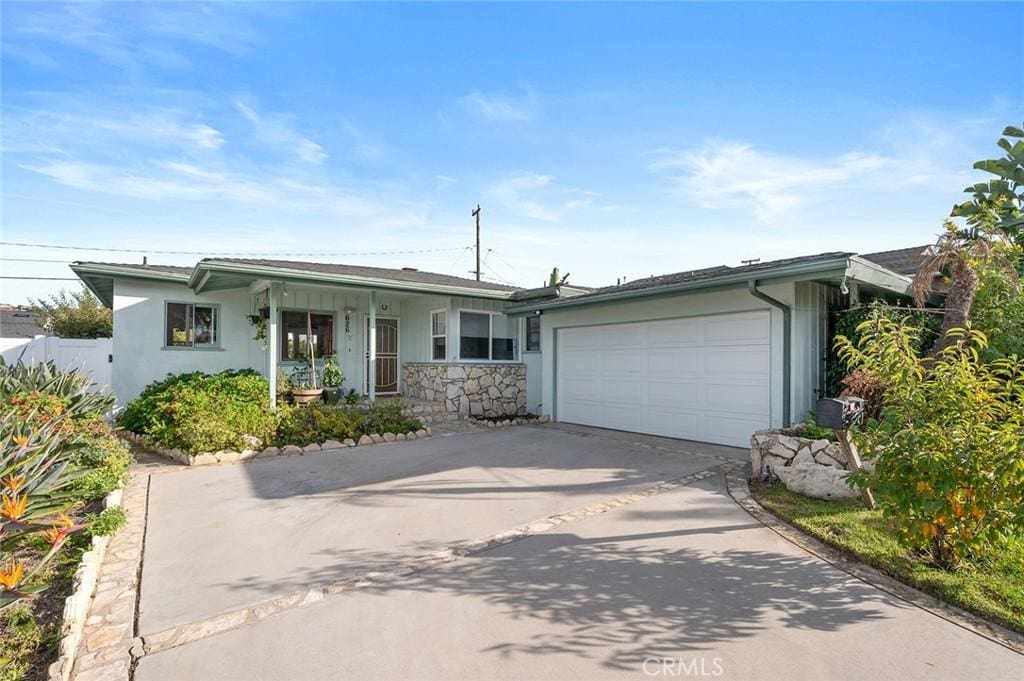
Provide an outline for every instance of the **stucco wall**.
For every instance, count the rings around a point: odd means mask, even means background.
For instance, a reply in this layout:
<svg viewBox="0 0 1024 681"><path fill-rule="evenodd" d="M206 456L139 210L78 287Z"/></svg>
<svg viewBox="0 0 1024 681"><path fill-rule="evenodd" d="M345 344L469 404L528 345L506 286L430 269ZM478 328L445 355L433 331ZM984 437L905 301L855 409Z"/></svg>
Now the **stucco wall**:
<svg viewBox="0 0 1024 681"><path fill-rule="evenodd" d="M137 396L146 385L171 373L194 371L214 372L249 367L263 369L263 355L259 342L251 340L253 330L245 315L251 314L250 298L246 290L216 292L197 296L186 285L128 280L116 280L114 286L113 322L114 326L112 383L119 405ZM164 349L165 301L220 304L220 347L216 349Z"/></svg>
<svg viewBox="0 0 1024 681"><path fill-rule="evenodd" d="M646 321L713 314L769 310L771 319L771 425L782 426L783 318L782 312L753 297L744 286L726 289L651 297L636 300L545 311L542 317L541 401L543 414L555 418L556 389L554 380L557 328ZM794 371L791 414L794 421L799 421L810 407L815 377L802 373L798 378ZM794 358L815 357L820 351L820 343L812 342L812 335L798 329L794 321L792 354ZM787 281L764 284L758 288L765 293L793 307L796 302L796 284ZM803 321L810 324L810 316Z"/></svg>
<svg viewBox="0 0 1024 681"><path fill-rule="evenodd" d="M116 279L114 287L113 389L121 404L137 396L146 385L171 373L194 371L216 372L226 369L252 368L266 374L267 358L262 341L251 340L255 330L246 317L255 313L253 295L245 288L196 295L184 284ZM366 331L369 309L369 293L320 287L301 287L288 284L285 288L281 306L283 310L307 310L335 315L334 349L338 363L345 375L343 389L365 390ZM458 309L501 310L502 302L443 296L421 296L381 292L377 298L377 315L399 319L399 356L402 363L429 360L429 313L435 309L449 309L448 344L449 358L454 359L458 349ZM166 301L219 304L220 308L220 343L217 349L164 348L164 318ZM279 370L289 374L297 364L279 361Z"/></svg>

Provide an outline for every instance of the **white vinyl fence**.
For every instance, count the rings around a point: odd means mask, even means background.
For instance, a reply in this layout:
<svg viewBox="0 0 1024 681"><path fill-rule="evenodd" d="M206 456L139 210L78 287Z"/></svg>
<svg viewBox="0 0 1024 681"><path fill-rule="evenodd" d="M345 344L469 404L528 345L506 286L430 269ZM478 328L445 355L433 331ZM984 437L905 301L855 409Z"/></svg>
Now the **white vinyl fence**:
<svg viewBox="0 0 1024 681"><path fill-rule="evenodd" d="M111 368L112 340L108 338L90 339L67 339L56 337L37 336L31 339L21 338L0 338L0 353L7 364L15 364L20 358L27 364L42 363L51 360L62 370L75 370L90 375L95 385L95 389L111 389Z"/></svg>

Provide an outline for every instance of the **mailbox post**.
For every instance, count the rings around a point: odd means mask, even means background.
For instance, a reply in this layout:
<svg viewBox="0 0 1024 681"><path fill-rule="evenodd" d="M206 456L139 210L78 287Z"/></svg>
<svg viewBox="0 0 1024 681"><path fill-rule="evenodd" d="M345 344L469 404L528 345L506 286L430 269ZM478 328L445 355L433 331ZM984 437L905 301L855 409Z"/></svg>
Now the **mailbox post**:
<svg viewBox="0 0 1024 681"><path fill-rule="evenodd" d="M849 434L849 427L862 424L864 417L864 399L855 397L842 397L818 399L816 411L816 422L819 426L831 428L835 431L841 449L847 462L847 466L851 473L857 473L863 468L859 453ZM863 500L869 509L875 509L875 504L873 494L869 488L862 488L861 493Z"/></svg>

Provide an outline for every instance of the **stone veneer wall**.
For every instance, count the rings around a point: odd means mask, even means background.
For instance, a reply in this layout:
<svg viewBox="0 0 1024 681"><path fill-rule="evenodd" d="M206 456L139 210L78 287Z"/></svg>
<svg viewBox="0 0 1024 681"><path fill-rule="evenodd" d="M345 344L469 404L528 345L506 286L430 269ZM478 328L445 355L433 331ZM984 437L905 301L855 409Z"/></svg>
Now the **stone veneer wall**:
<svg viewBox="0 0 1024 681"><path fill-rule="evenodd" d="M459 363L403 363L404 394L411 398L443 402L449 412L472 416L496 417L526 415L527 392L526 369L524 364L489 363L485 364Z"/></svg>
<svg viewBox="0 0 1024 681"><path fill-rule="evenodd" d="M768 477L769 470L791 491L817 498L853 498L858 494L846 484L845 478L849 475L844 457L838 444L827 440L813 440L795 435L791 430L768 429L755 432L751 439L751 460L754 477Z"/></svg>

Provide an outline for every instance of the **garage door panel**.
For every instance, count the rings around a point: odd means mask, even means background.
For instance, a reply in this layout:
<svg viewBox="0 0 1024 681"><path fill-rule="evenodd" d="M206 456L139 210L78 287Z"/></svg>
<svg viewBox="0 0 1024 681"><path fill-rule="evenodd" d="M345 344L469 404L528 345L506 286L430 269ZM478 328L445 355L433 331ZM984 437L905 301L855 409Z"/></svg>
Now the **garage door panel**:
<svg viewBox="0 0 1024 681"><path fill-rule="evenodd" d="M600 374L602 357L600 351L583 350L571 352L560 353L559 358L560 370L563 363L566 376L592 375L596 376Z"/></svg>
<svg viewBox="0 0 1024 681"><path fill-rule="evenodd" d="M640 401L644 400L646 393L646 386L644 381L637 380L611 379L605 378L600 383L600 390L599 394L602 402Z"/></svg>
<svg viewBox="0 0 1024 681"><path fill-rule="evenodd" d="M559 329L557 335L556 417L562 421L747 447L751 432L769 425L770 401L770 316L766 311L648 322Z"/></svg>
<svg viewBox="0 0 1024 681"><path fill-rule="evenodd" d="M764 343L769 336L770 330L770 319L766 313L758 313L754 315L724 315L707 318L704 337L706 342L711 344L726 342L746 342L754 344Z"/></svg>
<svg viewBox="0 0 1024 681"><path fill-rule="evenodd" d="M569 328L559 330L558 335L560 346L565 349L574 349L596 347L599 343L599 334L591 327L584 327L582 328Z"/></svg>
<svg viewBox="0 0 1024 681"><path fill-rule="evenodd" d="M602 353L600 362L601 370L604 375L627 374L641 374L645 372L646 368L646 364L645 357L632 350L623 350L611 351L607 350Z"/></svg>
<svg viewBox="0 0 1024 681"><path fill-rule="evenodd" d="M700 385L693 381L682 381L650 380L647 385L647 402L651 405L686 407L692 408L700 404Z"/></svg>
<svg viewBox="0 0 1024 681"><path fill-rule="evenodd" d="M761 376L767 374L770 364L770 355L767 348L747 348L709 349L704 352L704 370L706 375L741 375L745 374Z"/></svg>
<svg viewBox="0 0 1024 681"><path fill-rule="evenodd" d="M698 413L692 411L666 410L655 408L649 408L647 415L647 427L644 431L652 434L687 439L697 439L700 435L699 421L701 417Z"/></svg>
<svg viewBox="0 0 1024 681"><path fill-rule="evenodd" d="M653 322L648 325L648 342L650 346L667 345L693 345L700 342L700 326L698 322L691 320L672 320L661 322Z"/></svg>
<svg viewBox="0 0 1024 681"><path fill-rule="evenodd" d="M609 326L598 327L600 335L600 343L601 347L610 348L618 346L627 347L633 347L641 344L644 340L644 329L642 325L611 325Z"/></svg>
<svg viewBox="0 0 1024 681"><path fill-rule="evenodd" d="M649 376L678 377L695 377L699 372L701 364L702 350L687 348L685 349L659 349L649 350L646 354L647 363L646 370Z"/></svg>

